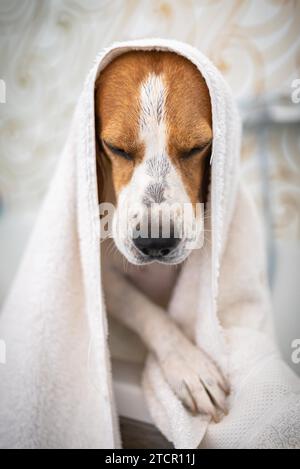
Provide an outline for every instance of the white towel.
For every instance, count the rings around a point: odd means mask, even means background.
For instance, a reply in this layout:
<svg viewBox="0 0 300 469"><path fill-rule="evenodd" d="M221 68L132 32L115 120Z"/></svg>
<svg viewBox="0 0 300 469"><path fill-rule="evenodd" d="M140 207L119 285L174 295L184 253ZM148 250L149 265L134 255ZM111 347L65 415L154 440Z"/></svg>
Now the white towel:
<svg viewBox="0 0 300 469"><path fill-rule="evenodd" d="M194 63L205 78L211 96L214 134L212 159L210 201L211 225L206 227L209 238L202 249L193 253L182 271L170 305L170 313L186 333L211 355L229 378L232 390L229 415L218 424L210 423L208 418L199 416L193 417L186 411L167 384L154 357L149 356L145 368L143 384L150 411L156 424L176 448L213 447L300 447L300 382L281 360L272 338L270 310L260 232L253 208L239 181L238 167L240 148L240 124L232 96L220 74L206 57L191 46L170 40L149 39L115 44L101 53L87 79L77 107L69 137L55 176L15 282L0 317L0 338L7 343L7 364L0 366L0 447L32 448L117 448L121 445L113 395L109 353L107 343L107 320L102 296L100 262L100 225L97 195L94 113L94 84L99 73L117 55L132 49L153 50L168 50L183 55Z"/></svg>

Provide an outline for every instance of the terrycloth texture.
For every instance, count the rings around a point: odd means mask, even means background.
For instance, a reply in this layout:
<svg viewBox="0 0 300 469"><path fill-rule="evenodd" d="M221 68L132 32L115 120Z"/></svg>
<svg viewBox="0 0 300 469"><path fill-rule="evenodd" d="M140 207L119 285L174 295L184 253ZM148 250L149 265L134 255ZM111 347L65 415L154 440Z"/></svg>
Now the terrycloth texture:
<svg viewBox="0 0 300 469"><path fill-rule="evenodd" d="M204 417L192 417L183 407L166 383L154 358L150 356L147 361L143 382L148 404L155 422L166 436L179 448L212 447L298 447L300 439L299 406L299 381L280 360L271 337L270 312L260 235L252 207L239 184L238 172L240 129L236 110L230 93L219 73L205 57L190 46L173 41L153 39L112 45L99 56L87 79L77 108L67 144L18 275L0 318L0 337L7 343L7 364L0 367L0 447L57 448L109 448L121 446L115 412L107 339L106 314L102 300L100 262L100 225L97 200L94 119L94 86L97 75L114 57L130 49L151 49L170 50L185 56L197 66L206 80L211 95L214 133L210 203L211 225L207 226L205 248L193 253L182 271L170 305L170 313L188 335L210 354L229 377L232 389L230 414L219 424L212 424Z"/></svg>
<svg viewBox="0 0 300 469"><path fill-rule="evenodd" d="M118 448L121 444L115 415L109 355L108 356L106 315L102 303L102 295L100 277L100 228L95 157L94 87L97 70L96 65L88 77L77 107L67 143L17 277L0 317L0 336L7 344L7 364L0 366L0 448Z"/></svg>

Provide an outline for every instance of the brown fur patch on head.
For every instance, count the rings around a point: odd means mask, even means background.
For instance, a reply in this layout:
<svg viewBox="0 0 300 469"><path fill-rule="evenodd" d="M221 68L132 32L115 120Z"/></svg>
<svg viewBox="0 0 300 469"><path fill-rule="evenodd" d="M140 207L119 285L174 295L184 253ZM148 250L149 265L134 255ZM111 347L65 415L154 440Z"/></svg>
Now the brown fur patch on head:
<svg viewBox="0 0 300 469"><path fill-rule="evenodd" d="M195 65L188 60L174 53L167 57L164 71L168 90L166 109L167 114L166 118L168 129L168 154L180 172L192 204L200 200L204 202L205 193L207 188L202 187L206 184L205 173L208 169L212 137L212 120L210 96L205 80L199 72Z"/></svg>
<svg viewBox="0 0 300 469"><path fill-rule="evenodd" d="M201 147L212 139L212 128L211 107L209 94L205 81L195 66L190 61L175 53L154 51L132 51L123 54L115 59L102 71L96 84L95 108L96 116L96 133L100 143L100 164L104 163L105 158L109 160L111 167L113 184L116 194L130 181L135 167L144 158L144 145L139 139L140 99L140 86L146 80L150 73L161 75L167 87L166 116L168 151L169 156L180 173L185 186L190 198L193 203L197 202L202 191L205 168L209 151L209 146L188 156L188 152L196 147ZM113 154L101 144L103 140L133 156L132 161L127 160Z"/></svg>

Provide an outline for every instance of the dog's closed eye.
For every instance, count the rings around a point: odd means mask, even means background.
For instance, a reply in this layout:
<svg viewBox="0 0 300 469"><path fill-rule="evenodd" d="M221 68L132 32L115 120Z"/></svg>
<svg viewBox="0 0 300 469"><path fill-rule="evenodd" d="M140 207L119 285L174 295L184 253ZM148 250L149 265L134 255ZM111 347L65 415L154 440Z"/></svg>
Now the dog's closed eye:
<svg viewBox="0 0 300 469"><path fill-rule="evenodd" d="M102 139L103 146L109 150L109 151L115 155L119 156L127 160L133 160L133 159L132 155L124 150L109 143Z"/></svg>
<svg viewBox="0 0 300 469"><path fill-rule="evenodd" d="M212 143L212 140L209 141L203 144L195 146L194 147L190 149L184 150L181 153L181 158L184 159L188 159L196 155L201 154L206 150L207 150L211 147Z"/></svg>

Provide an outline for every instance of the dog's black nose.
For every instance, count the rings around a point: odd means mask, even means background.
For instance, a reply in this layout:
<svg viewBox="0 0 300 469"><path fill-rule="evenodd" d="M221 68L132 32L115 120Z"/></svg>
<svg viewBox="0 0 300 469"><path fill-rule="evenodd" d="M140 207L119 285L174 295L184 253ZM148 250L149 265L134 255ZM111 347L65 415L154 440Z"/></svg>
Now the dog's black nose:
<svg viewBox="0 0 300 469"><path fill-rule="evenodd" d="M160 237L154 238L141 237L139 236L133 240L134 243L137 249L144 254L152 258L158 258L166 256L170 254L178 245L180 241L180 238L173 237L167 238Z"/></svg>

